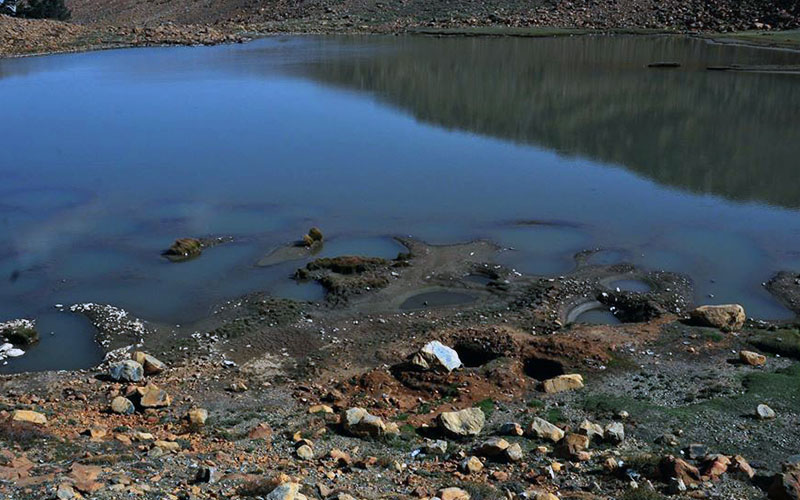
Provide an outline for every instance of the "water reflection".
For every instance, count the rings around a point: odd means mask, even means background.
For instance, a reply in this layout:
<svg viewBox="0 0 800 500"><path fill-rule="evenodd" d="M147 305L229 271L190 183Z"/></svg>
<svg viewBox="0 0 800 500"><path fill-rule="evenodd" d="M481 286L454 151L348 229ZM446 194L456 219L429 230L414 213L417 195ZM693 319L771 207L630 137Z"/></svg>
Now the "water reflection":
<svg viewBox="0 0 800 500"><path fill-rule="evenodd" d="M375 43L381 50L349 52L347 40L321 41L326 56L316 62L292 66L294 72L330 85L374 93L380 99L413 114L417 119L441 126L529 144L606 163L617 164L660 183L695 192L712 194L735 200L750 200L788 207L800 207L800 192L795 182L800 140L800 91L800 75L712 72L705 69L709 65L736 64L800 64L798 53L716 45L693 39L668 37L575 37L552 39L485 39L465 40L410 38ZM683 67L677 70L647 70L646 63L658 60L682 61Z"/></svg>

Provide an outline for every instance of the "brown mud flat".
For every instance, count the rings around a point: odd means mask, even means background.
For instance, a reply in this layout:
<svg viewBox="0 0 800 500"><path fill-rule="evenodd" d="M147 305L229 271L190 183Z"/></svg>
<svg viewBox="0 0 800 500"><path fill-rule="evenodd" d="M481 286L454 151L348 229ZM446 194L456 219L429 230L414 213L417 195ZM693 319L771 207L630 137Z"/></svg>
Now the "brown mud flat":
<svg viewBox="0 0 800 500"><path fill-rule="evenodd" d="M210 318L176 329L122 315L137 333L134 337L109 322L113 309L95 321L119 358L131 341L167 363L168 369L135 382L114 382L105 377L105 365L89 371L10 375L0 378L0 493L5 498L103 498L284 498L275 487L298 488L308 498L431 498L442 487L459 487L475 499L546 498L545 491L576 499L660 498L673 490L676 498L764 498L782 465L800 446L800 436L793 430L800 417L800 334L794 325L750 321L732 334L682 322L690 305L691 283L680 275L644 272L626 264L590 266L587 253L578 254L574 271L559 278L527 277L492 262L498 248L484 241L448 246L431 246L415 240L401 240L408 248L399 267L356 257L309 266L327 271L309 278L323 280L332 272L343 279L324 302L302 303L255 294L225 303ZM585 419L603 425L615 422L624 425L624 440L592 438L586 454L503 424L514 422L526 430L535 417L546 420L572 435ZM451 372L416 369L407 360L422 346L433 339L453 348L464 365ZM477 407L486 420L478 435L458 438L442 433L437 423L440 413ZM113 398L134 398L145 384L157 385L172 397L169 406L142 407L127 415L109 411ZM570 324L570 311L589 300L614 309L624 322L617 325ZM402 310L404 300L431 289L470 294L475 301ZM381 419L383 429L370 436L347 428L344 412L356 406ZM586 383L581 389L548 394L544 380L577 372ZM519 457L493 456L485 440L495 437L519 447ZM646 281L651 291L641 293L612 290L609 286L622 278ZM765 352L764 365L751 366L738 360L740 350ZM194 408L206 409L209 418L201 425L184 417ZM757 405L768 404L777 415L764 421L754 416ZM21 409L43 414L47 423L26 423ZM483 468L464 471L462 461L475 454ZM663 471L685 475L685 491ZM740 462L745 459L755 471L752 479Z"/></svg>

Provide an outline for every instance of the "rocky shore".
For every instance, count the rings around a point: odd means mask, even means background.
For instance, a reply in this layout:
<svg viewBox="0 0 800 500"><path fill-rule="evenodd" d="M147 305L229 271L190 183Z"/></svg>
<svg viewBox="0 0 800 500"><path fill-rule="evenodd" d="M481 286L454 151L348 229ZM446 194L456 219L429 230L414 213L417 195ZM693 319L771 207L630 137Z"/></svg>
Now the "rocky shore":
<svg viewBox="0 0 800 500"><path fill-rule="evenodd" d="M227 1L217 2L211 9L207 4L174 2L144 3L125 0L100 5L91 0L72 0L67 3L72 12L72 22L18 19L0 14L0 57L152 45L201 45L240 42L259 36L280 33L422 33L435 34L541 36L610 32L643 33L663 32L711 35L743 33L740 42L797 46L796 36L774 38L773 33L800 28L800 6L792 0L695 0L691 2L646 0L545 2L508 0L484 2L428 1L379 2L371 0L274 2L266 6Z"/></svg>
<svg viewBox="0 0 800 500"><path fill-rule="evenodd" d="M90 317L111 356L94 370L22 374L0 377L0 497L18 499L127 498L178 499L230 498L303 499L620 499L701 498L797 500L800 496L800 434L800 334L795 325L750 321L741 305L691 306L691 282L680 275L645 272L627 264L595 265L590 251L576 255L576 271L556 278L526 276L492 262L499 249L486 241L442 247L402 239L408 250L393 261L350 256L313 261L299 270L298 278L335 282L323 303L296 302L255 294L222 304L211 317L179 329L166 329L109 305L81 304L62 309ZM620 321L601 324L576 323L575 310L606 309ZM614 284L622 280L643 282L649 291L627 291ZM35 323L8 322L4 335L19 327L29 332ZM472 297L472 301L447 302L448 292ZM786 295L797 280L777 279Z"/></svg>

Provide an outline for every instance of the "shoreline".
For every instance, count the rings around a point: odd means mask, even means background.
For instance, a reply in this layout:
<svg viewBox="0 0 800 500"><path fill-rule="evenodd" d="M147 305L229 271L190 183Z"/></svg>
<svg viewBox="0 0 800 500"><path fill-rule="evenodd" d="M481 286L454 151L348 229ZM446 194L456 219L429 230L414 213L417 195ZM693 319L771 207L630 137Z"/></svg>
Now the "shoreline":
<svg viewBox="0 0 800 500"><path fill-rule="evenodd" d="M232 27L236 24L220 25L185 25L169 23L153 27L145 26L126 27L110 25L77 24L44 20L48 23L56 23L87 31L79 38L60 43L74 46L31 52L0 49L0 59L9 59L121 49L150 47L209 46L248 42L266 37L319 35L332 36L366 36L371 35L453 37L499 37L544 38L568 36L676 36L697 38L714 43L730 44L769 49L800 51L800 30L778 31L753 31L726 33L688 30L644 28L580 28L549 26L515 27L503 26L477 26L446 28L434 28L418 26L403 26L393 29L380 26L365 26L360 29L342 29L334 27L317 27L310 29L311 25L299 28L266 26L250 26L243 30ZM119 38L120 32L128 34L123 36L145 36L137 41L99 41L103 38ZM167 29L167 33L158 33L162 29ZM23 20L35 23L41 20ZM208 33L209 29L215 29L213 34Z"/></svg>
<svg viewBox="0 0 800 500"><path fill-rule="evenodd" d="M307 277L327 284L337 299L314 305L254 293L216 308L212 316L173 333L109 307L87 309L103 327L115 358L89 370L17 374L0 376L0 445L11 448L12 464L33 463L21 474L0 485L0 491L21 498L48 498L47 491L81 492L93 498L116 498L121 491L159 499L189 489L196 498L302 498L298 496L272 496L280 488L299 489L309 498L429 498L446 487L460 488L474 498L499 498L512 483L520 485L512 498L548 498L522 495L559 494L556 498L579 499L571 485L594 481L595 498L631 498L631 484L667 493L673 484L658 472L686 447L700 442L706 451L686 455L679 467L697 466L705 481L687 475L693 491L759 499L762 478L780 478L780 465L800 443L800 435L779 431L797 418L797 350L775 338L800 338L792 324L737 320L737 324L699 324L687 319L692 283L677 274L642 271L628 264L592 265L590 251L576 255L577 269L559 278L524 276L491 263L498 249L485 241L435 247L416 240L402 240L409 250L393 260L354 257L312 260ZM451 371L413 368L414 353L431 340L453 349L463 366ZM571 324L570 315L593 300L617 312L622 324ZM404 310L400 303L435 288L479 297L463 304L425 304ZM460 435L442 426L440 414L461 410L483 415L479 430ZM114 382L107 375L129 356L144 360L145 374ZM733 359L750 348L769 354L753 366ZM778 417L760 421L751 416L757 402L771 405ZM614 437L581 438L586 419ZM618 291L620 280L644 283L649 291ZM741 465L709 470L718 453ZM375 416L374 425L350 424L358 411ZM144 336L126 350L128 323Z"/></svg>

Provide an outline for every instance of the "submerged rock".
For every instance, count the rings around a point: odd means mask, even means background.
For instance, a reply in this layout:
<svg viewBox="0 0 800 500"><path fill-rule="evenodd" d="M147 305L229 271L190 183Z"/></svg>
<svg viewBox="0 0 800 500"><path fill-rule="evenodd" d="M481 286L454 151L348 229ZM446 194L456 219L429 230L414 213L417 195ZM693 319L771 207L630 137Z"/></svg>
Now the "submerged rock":
<svg viewBox="0 0 800 500"><path fill-rule="evenodd" d="M447 434L458 437L469 436L477 436L481 431L485 423L485 413L479 408L470 408L453 412L444 412L439 415L438 422L440 429Z"/></svg>
<svg viewBox="0 0 800 500"><path fill-rule="evenodd" d="M445 345L438 341L433 341L426 344L425 346L412 356L410 362L412 366L424 370L446 371L450 372L462 366L462 363L457 352L453 349Z"/></svg>
<svg viewBox="0 0 800 500"><path fill-rule="evenodd" d="M33 344L39 341L39 334L35 327L35 321L26 319L19 319L6 322L0 324L0 336L5 338L9 342L15 345L21 346L25 346Z"/></svg>
<svg viewBox="0 0 800 500"><path fill-rule="evenodd" d="M181 238L174 241L170 247L162 253L163 256L173 261L182 261L191 259L201 255L204 246L201 240L193 238Z"/></svg>
<svg viewBox="0 0 800 500"><path fill-rule="evenodd" d="M740 305L736 304L727 304L725 305L707 305L699 307L690 312L690 321L696 325L717 328L724 331L731 331L741 329L746 320L746 316L744 308Z"/></svg>

